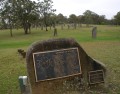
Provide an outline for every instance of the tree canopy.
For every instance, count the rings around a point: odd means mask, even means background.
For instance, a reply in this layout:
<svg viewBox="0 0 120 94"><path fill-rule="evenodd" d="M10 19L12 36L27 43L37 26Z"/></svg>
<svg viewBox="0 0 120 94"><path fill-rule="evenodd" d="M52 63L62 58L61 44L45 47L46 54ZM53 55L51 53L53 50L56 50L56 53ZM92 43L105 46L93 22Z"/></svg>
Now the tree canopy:
<svg viewBox="0 0 120 94"><path fill-rule="evenodd" d="M27 0L8 0L4 1L0 1L1 4L0 5L1 9L0 10L1 10L0 15L2 22L4 26L2 27L7 28L8 28L10 23L14 25L19 23L20 26L23 27L25 34L31 33L27 31L29 30L30 31L31 24L33 24L38 20L42 18L43 19L43 23L41 24L43 24L47 27L48 26L48 22L50 15L56 10L52 9L52 3L54 3L50 0L44 0L40 2L40 0L37 4L35 1ZM47 30L47 28L45 29Z"/></svg>
<svg viewBox="0 0 120 94"><path fill-rule="evenodd" d="M63 24L67 23L78 24L88 24L86 25L93 24L116 24L120 25L120 12L117 13L114 17L114 19L109 20L105 18L105 15L99 15L96 13L92 11L88 10L86 10L83 14L78 16L74 14L70 14L68 18L62 14L61 13L57 14L59 15L55 14L56 9L53 9L53 1L51 0L38 0L38 2L36 2L32 0L0 0L0 29L10 29L11 32L10 33L12 37L12 28L23 28L25 34L29 34L31 29L30 30L31 26L38 26L45 27L47 32L48 29L46 28L49 26L53 26L53 27L57 24Z"/></svg>
<svg viewBox="0 0 120 94"><path fill-rule="evenodd" d="M116 23L116 24L120 25L120 10L114 17L114 19Z"/></svg>
<svg viewBox="0 0 120 94"><path fill-rule="evenodd" d="M40 18L43 19L43 24L45 25L46 29L46 31L48 31L47 28L47 26L49 26L51 18L50 20L50 17L52 14L53 13L57 10L53 9L52 8L53 5L51 4L53 3L52 0L42 0L44 1L40 1L39 0L38 5L40 16Z"/></svg>

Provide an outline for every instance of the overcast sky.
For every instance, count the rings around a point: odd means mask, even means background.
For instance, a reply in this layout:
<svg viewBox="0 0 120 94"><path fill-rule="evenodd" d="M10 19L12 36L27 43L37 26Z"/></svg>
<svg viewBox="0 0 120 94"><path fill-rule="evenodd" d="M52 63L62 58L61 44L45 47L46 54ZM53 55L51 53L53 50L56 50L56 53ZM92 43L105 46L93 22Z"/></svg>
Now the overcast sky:
<svg viewBox="0 0 120 94"><path fill-rule="evenodd" d="M99 15L105 15L107 19L110 19L114 17L114 15L118 14L116 13L120 11L120 0L52 0L53 2L53 8L57 10L56 13L57 14L61 13L65 16L69 17L70 14L74 14L78 16L79 15L83 15L83 14L86 10L90 10L98 14ZM33 0L36 1L38 0Z"/></svg>
<svg viewBox="0 0 120 94"><path fill-rule="evenodd" d="M76 14L78 17L78 15L82 15L86 10L90 10L100 15L105 15L107 19L109 19L113 18L113 16L117 14L118 11L119 13L120 9L120 0L52 0L53 2L53 8L57 10L56 13L57 14L61 13L65 16L69 16L71 14Z"/></svg>

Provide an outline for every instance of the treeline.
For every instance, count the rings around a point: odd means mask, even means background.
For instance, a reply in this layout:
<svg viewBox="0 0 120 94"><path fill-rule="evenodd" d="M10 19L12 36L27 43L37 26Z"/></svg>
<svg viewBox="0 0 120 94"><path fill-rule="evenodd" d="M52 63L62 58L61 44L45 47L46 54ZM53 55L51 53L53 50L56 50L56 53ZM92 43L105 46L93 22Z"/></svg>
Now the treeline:
<svg viewBox="0 0 120 94"><path fill-rule="evenodd" d="M23 28L25 34L29 34L30 32L31 26L34 27L41 27L41 30L44 26L47 32L48 31L47 27L49 26L51 27L55 27L56 24L75 24L87 24L85 25L89 26L89 24L96 24L100 25L109 24L116 25L120 25L120 12L117 13L114 17L114 19L109 20L105 18L105 15L99 15L89 10L86 10L83 14L83 15L76 16L75 14L71 14L68 18L62 14L61 13L57 15L55 13L56 9L53 9L53 4L52 0L45 0L36 2L31 0L0 0L0 29L10 29L10 33L12 37L12 29L15 28Z"/></svg>

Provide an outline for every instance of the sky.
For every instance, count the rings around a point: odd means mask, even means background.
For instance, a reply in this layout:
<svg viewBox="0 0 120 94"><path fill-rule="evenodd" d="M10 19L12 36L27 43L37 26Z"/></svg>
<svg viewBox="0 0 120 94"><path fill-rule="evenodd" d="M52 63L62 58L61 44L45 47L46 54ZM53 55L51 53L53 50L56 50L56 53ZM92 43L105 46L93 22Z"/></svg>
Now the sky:
<svg viewBox="0 0 120 94"><path fill-rule="evenodd" d="M56 11L55 13L57 14L61 13L65 16L69 17L70 14L74 14L78 16L79 15L83 15L83 13L87 10L91 10L93 12L97 13L99 15L105 15L107 19L112 19L117 13L118 12L120 11L120 0L52 0L53 2L53 8L57 10Z"/></svg>

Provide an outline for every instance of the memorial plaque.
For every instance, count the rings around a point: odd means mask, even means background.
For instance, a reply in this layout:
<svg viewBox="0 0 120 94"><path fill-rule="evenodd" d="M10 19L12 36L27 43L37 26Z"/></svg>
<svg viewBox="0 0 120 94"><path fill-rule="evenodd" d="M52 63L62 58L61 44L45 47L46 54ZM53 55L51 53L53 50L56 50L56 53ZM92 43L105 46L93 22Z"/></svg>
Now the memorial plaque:
<svg viewBox="0 0 120 94"><path fill-rule="evenodd" d="M63 49L50 51L41 52L33 53L34 67L35 72L36 82L42 81L49 80L57 79L67 77L81 74L81 68L79 56L78 48L71 48L67 49Z"/></svg>
<svg viewBox="0 0 120 94"><path fill-rule="evenodd" d="M89 74L89 80L90 84L105 83L104 82L104 75L103 70L99 70L95 71L90 71Z"/></svg>

